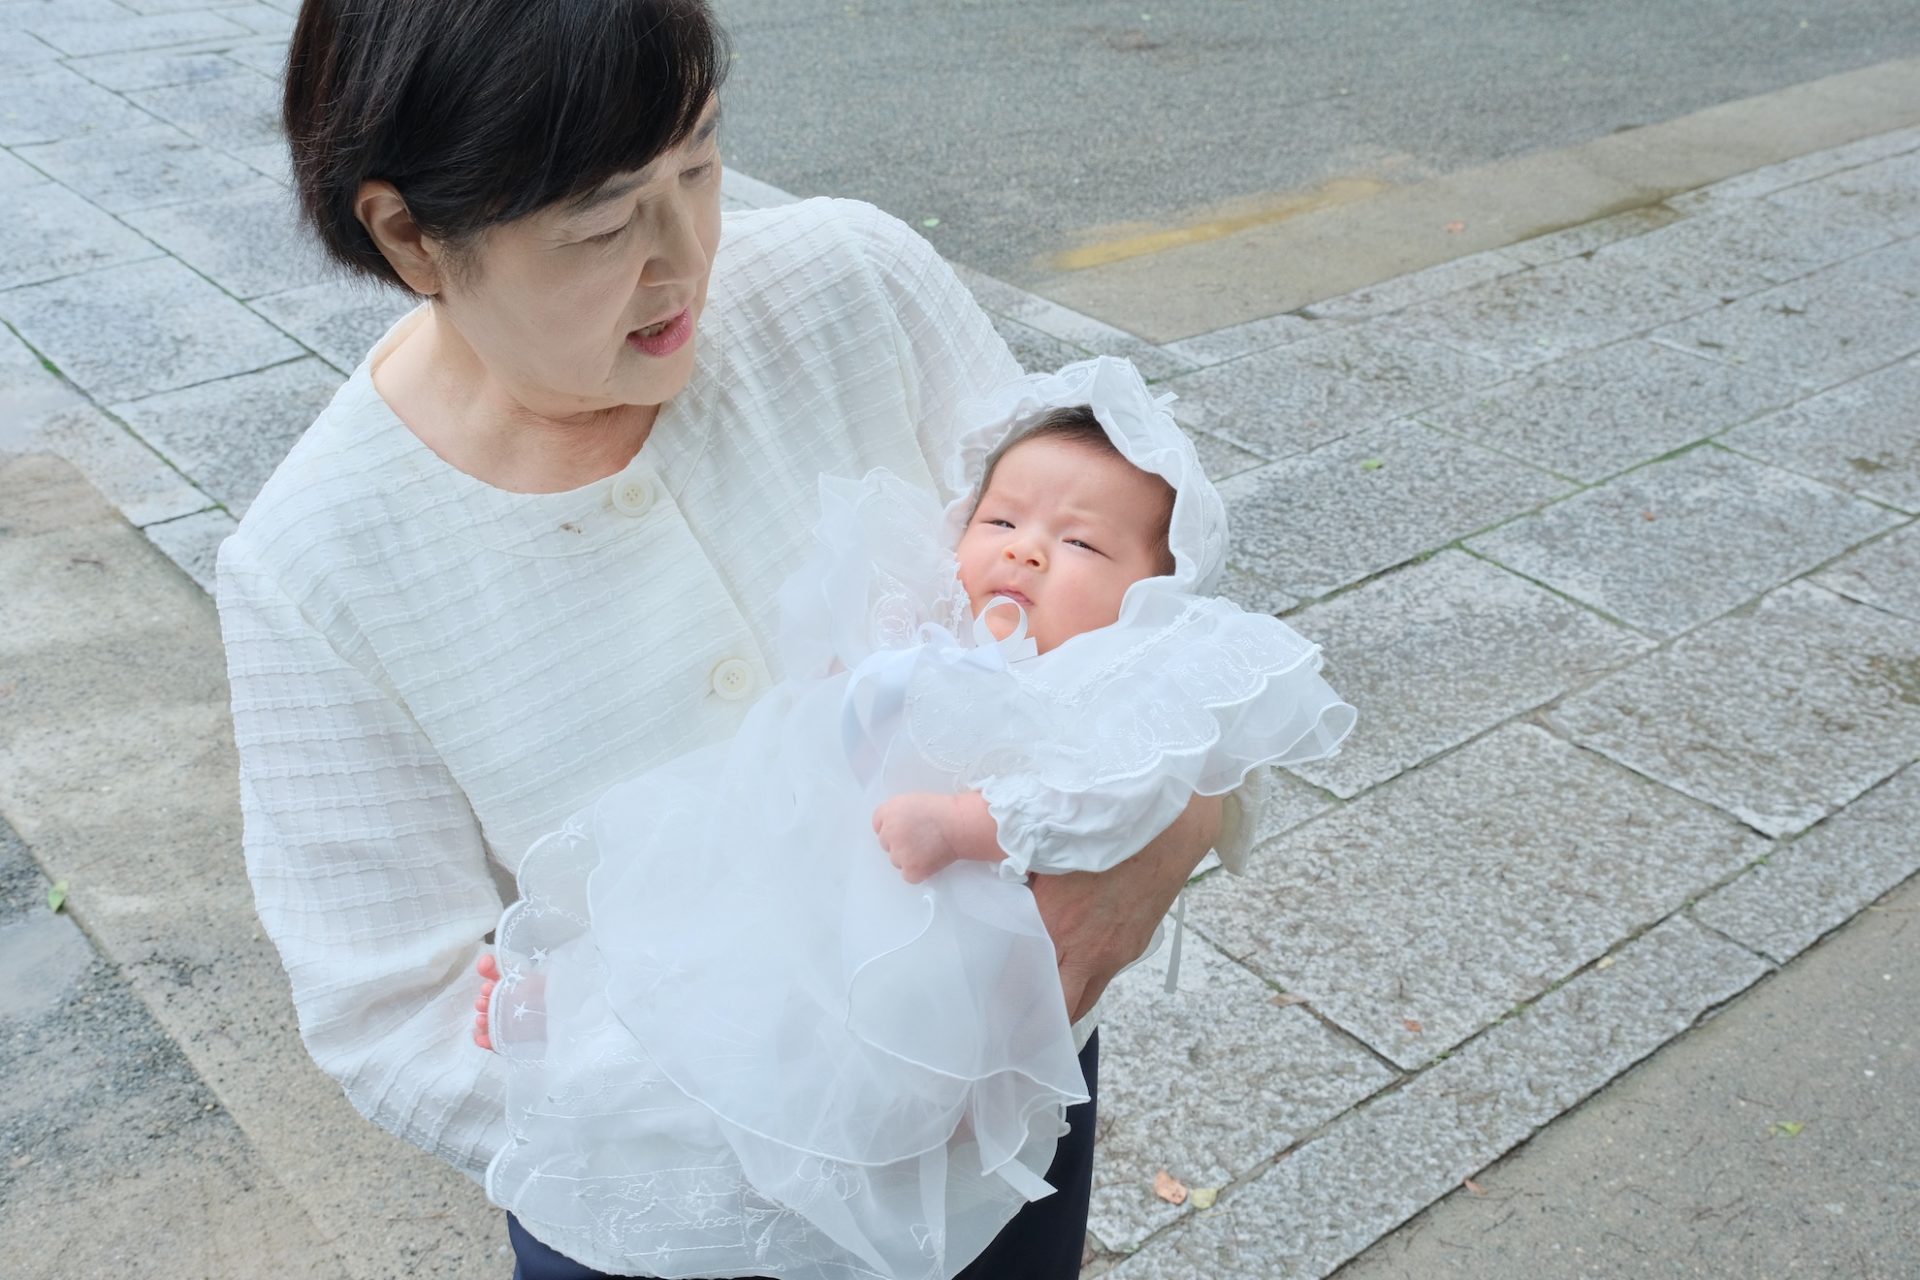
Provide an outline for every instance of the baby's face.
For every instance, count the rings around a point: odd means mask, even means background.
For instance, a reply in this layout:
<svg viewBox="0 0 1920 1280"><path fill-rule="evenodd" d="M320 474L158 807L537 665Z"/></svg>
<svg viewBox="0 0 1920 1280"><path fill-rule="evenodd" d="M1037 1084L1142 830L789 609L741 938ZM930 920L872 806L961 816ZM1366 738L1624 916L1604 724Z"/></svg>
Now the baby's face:
<svg viewBox="0 0 1920 1280"><path fill-rule="evenodd" d="M1115 622L1127 587L1160 571L1161 538L1171 499L1164 482L1118 457L1069 440L1043 438L1020 443L1004 453L957 549L960 578L976 615L995 595L1005 595L1022 604L1039 651L1046 652L1073 636ZM987 620L994 634L1003 638L1012 628L1012 610L1001 609Z"/></svg>

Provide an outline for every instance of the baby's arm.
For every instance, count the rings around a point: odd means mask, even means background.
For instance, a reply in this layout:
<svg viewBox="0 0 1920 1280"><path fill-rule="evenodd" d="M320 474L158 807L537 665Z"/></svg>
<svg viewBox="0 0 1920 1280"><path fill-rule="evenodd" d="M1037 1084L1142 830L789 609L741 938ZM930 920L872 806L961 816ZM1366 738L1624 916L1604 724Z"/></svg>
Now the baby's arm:
<svg viewBox="0 0 1920 1280"><path fill-rule="evenodd" d="M872 824L881 846L909 883L919 883L957 860L997 862L1005 856L999 845L997 827L980 792L952 794L910 793L889 799L876 809Z"/></svg>

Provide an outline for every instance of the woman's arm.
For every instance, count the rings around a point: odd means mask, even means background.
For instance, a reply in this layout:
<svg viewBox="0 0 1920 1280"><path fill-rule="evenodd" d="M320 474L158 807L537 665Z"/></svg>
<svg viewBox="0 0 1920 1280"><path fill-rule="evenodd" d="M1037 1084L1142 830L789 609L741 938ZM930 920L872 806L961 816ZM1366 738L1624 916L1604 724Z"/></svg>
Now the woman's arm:
<svg viewBox="0 0 1920 1280"><path fill-rule="evenodd" d="M1173 824L1133 856L1105 871L1034 876L1031 889L1056 950L1060 977L1071 1019L1077 1022L1091 1010L1115 975L1146 952L1154 931L1219 835L1223 797L1195 797Z"/></svg>
<svg viewBox="0 0 1920 1280"><path fill-rule="evenodd" d="M340 1083L353 1105L375 1123L477 1177L506 1138L499 1061L471 1043L472 967L502 909L476 823L460 789L403 707L342 657L236 537L221 549L218 595L230 674L247 866L260 916L287 969L304 1042L318 1065Z"/></svg>

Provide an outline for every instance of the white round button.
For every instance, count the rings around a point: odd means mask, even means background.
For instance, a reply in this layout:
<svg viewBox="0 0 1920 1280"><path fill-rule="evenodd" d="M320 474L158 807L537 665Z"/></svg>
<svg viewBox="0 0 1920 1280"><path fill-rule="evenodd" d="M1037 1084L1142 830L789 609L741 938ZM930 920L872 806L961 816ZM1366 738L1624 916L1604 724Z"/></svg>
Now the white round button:
<svg viewBox="0 0 1920 1280"><path fill-rule="evenodd" d="M711 684L714 692L724 699L737 700L751 693L754 683L753 669L746 661L736 658L729 658L717 664L712 673Z"/></svg>
<svg viewBox="0 0 1920 1280"><path fill-rule="evenodd" d="M651 506L651 493L646 481L637 477L619 479L614 483L611 493L612 504L617 511L628 516L640 516Z"/></svg>

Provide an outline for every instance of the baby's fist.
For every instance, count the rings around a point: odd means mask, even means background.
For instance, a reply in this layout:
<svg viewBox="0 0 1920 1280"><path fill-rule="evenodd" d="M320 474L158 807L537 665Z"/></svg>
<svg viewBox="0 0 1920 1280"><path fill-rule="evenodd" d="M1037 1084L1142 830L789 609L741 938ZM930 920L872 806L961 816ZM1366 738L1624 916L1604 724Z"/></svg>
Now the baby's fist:
<svg viewBox="0 0 1920 1280"><path fill-rule="evenodd" d="M908 883L920 883L955 861L958 856L954 840L954 797L930 793L914 793L891 798L880 805L873 815L873 828L883 850Z"/></svg>

